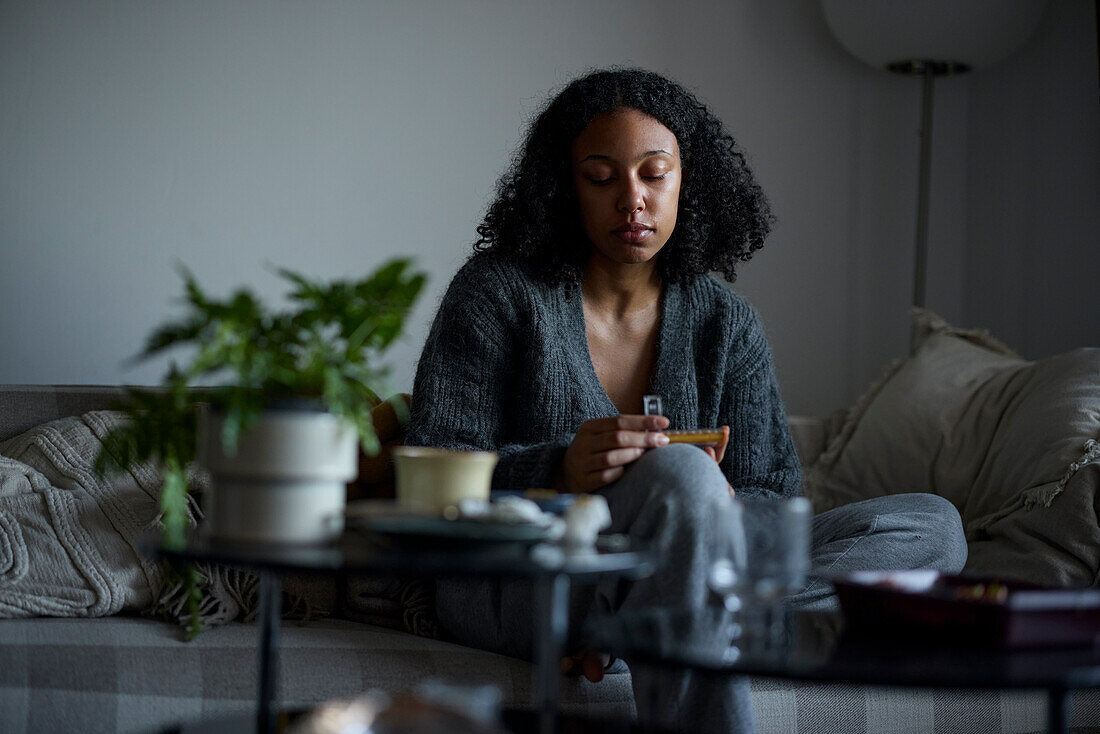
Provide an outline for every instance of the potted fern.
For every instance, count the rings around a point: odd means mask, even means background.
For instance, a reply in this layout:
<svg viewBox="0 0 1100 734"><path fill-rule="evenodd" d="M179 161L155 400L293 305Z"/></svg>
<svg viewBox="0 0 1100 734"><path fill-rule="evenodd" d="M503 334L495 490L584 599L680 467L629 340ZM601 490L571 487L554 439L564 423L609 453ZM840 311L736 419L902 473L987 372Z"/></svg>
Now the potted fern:
<svg viewBox="0 0 1100 734"><path fill-rule="evenodd" d="M207 517L201 526L209 535L236 540L275 542L318 542L332 538L342 531L345 484L356 473L358 446L371 455L380 448L371 423L371 410L381 401L374 389L386 374L378 359L401 333L405 319L423 285L425 276L411 272L408 260L393 260L360 281L315 282L288 270L278 271L292 286L289 309L272 313L246 288L221 301L208 296L185 270L186 315L153 331L138 361L181 347L190 349L183 365L173 364L159 389L130 389L124 409L130 421L107 436L96 466L102 475L148 461L159 462L165 477L161 498L165 546L181 546L189 523L188 467L196 460L212 473L212 487L202 503Z"/></svg>

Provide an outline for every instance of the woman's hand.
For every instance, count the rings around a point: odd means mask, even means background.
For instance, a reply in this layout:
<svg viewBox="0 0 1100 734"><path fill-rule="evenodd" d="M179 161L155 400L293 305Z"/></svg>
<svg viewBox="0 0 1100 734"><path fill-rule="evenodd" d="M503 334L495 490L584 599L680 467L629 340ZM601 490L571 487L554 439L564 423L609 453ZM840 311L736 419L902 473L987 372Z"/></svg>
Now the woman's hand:
<svg viewBox="0 0 1100 734"><path fill-rule="evenodd" d="M724 425L719 427L723 433L723 439L713 447L704 447L705 452L718 463L722 461L728 445L730 431L729 426Z"/></svg>
<svg viewBox="0 0 1100 734"><path fill-rule="evenodd" d="M713 447L704 447L704 451L719 464L723 459L728 445L730 430L728 426L724 425L719 427L723 430L723 437L721 441ZM735 490L727 481L727 487L731 498L735 498Z"/></svg>
<svg viewBox="0 0 1100 734"><path fill-rule="evenodd" d="M559 477L565 491L572 493L584 493L591 492L620 478L625 471L625 466L636 460L648 449L666 445L669 439L661 433L653 433L669 427L669 421L665 416L621 415L620 416L594 419L582 423L565 453L560 470Z"/></svg>

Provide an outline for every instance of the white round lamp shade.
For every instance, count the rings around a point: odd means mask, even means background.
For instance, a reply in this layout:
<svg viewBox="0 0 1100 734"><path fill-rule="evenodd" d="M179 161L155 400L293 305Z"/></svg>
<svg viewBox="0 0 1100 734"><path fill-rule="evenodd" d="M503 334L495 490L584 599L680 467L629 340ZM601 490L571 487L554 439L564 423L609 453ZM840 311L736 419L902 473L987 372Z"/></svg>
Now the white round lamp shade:
<svg viewBox="0 0 1100 734"><path fill-rule="evenodd" d="M1048 4L1048 0L822 0L821 4L830 30L852 55L877 68L886 68L888 64L911 61L931 61L961 64L976 69L996 64L1022 46L1032 35Z"/></svg>

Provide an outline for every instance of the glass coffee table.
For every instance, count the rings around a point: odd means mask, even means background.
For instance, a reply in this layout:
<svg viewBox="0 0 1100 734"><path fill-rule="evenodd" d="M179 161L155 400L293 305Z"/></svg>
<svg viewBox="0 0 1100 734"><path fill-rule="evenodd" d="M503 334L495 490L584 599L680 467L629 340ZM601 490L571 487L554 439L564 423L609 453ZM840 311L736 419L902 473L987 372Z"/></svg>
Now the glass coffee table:
<svg viewBox="0 0 1100 734"><path fill-rule="evenodd" d="M718 605L699 611L657 608L590 619L586 625L588 644L637 663L688 668L710 675L753 675L833 683L939 688L1043 689L1048 699L1047 731L1058 734L1068 731L1068 697L1072 690L1100 687L1100 647L983 648L921 638L869 636L846 631L840 612L786 612L777 635L761 650L752 653L742 652L733 642L734 635L730 615Z"/></svg>
<svg viewBox="0 0 1100 734"><path fill-rule="evenodd" d="M533 582L538 616L535 621L535 687L541 731L554 730L558 696L559 661L568 631L568 601L570 585L591 583L608 576L634 580L652 573L652 554L623 536L601 537L594 548L572 550L552 543L479 543L466 545L447 542L415 544L393 543L349 530L336 544L297 546L217 541L195 536L180 550L152 545L153 554L174 562L208 562L252 570L259 575L259 608L258 681L256 731L261 734L275 731L275 699L282 574L288 572L399 574L448 574L524 578Z"/></svg>

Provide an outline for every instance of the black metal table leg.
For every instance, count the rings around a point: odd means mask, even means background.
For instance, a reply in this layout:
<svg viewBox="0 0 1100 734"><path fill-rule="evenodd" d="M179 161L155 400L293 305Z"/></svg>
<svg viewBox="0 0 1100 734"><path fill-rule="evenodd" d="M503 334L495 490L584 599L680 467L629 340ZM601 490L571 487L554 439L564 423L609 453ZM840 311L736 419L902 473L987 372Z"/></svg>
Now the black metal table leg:
<svg viewBox="0 0 1100 734"><path fill-rule="evenodd" d="M275 571L264 570L259 572L259 617L260 635L258 671L257 720L257 734L274 734L277 719L275 713L275 699L277 687L277 667L279 622L281 607L281 576Z"/></svg>
<svg viewBox="0 0 1100 734"><path fill-rule="evenodd" d="M1047 693L1048 703L1047 730L1048 734L1068 734L1069 692L1066 688L1050 688Z"/></svg>
<svg viewBox="0 0 1100 734"><path fill-rule="evenodd" d="M554 732L556 723L560 669L560 660L568 630L568 619L569 577L564 574L554 574L537 579L536 590L540 624L537 630L535 684L539 716L539 733L548 734Z"/></svg>

